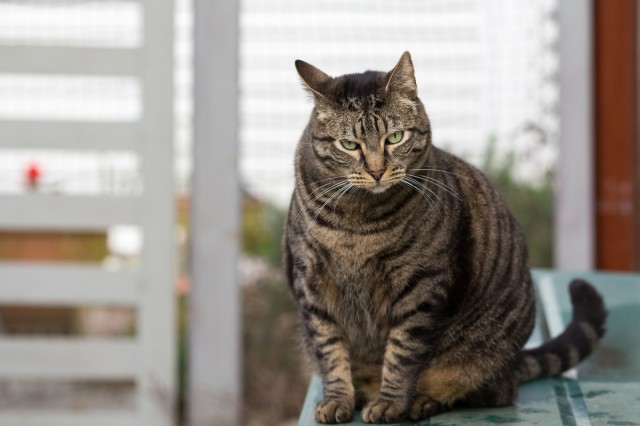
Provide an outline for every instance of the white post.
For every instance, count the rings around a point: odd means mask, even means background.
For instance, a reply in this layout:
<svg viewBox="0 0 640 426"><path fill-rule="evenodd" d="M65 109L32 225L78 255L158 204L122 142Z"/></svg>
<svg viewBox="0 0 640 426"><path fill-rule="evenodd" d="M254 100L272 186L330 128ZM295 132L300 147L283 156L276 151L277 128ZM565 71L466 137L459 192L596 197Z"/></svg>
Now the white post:
<svg viewBox="0 0 640 426"><path fill-rule="evenodd" d="M142 53L142 123L142 169L144 182L142 200L143 246L141 280L142 303L138 311L138 321L141 356L139 360L139 375L138 390L141 425L169 426L174 423L176 356L175 332L176 328L174 283L176 255L175 230L175 204L173 162L173 27L174 13L173 0L145 0L144 5L144 45Z"/></svg>
<svg viewBox="0 0 640 426"><path fill-rule="evenodd" d="M556 173L555 228L555 267L562 269L592 269L594 265L595 230L594 225L594 185L593 152L594 147L593 126L593 7L592 0L564 0L559 2L560 52L560 112L561 116L560 139L560 152Z"/></svg>
<svg viewBox="0 0 640 426"><path fill-rule="evenodd" d="M195 7L194 170L191 204L191 268L192 286L189 303L190 323L190 342L188 399L189 421L192 426L211 425L224 426L239 425L240 403L240 344L239 291L236 280L236 262L239 232L239 189L237 163L238 125L237 113L238 35L238 3L232 0L222 1L195 0Z"/></svg>

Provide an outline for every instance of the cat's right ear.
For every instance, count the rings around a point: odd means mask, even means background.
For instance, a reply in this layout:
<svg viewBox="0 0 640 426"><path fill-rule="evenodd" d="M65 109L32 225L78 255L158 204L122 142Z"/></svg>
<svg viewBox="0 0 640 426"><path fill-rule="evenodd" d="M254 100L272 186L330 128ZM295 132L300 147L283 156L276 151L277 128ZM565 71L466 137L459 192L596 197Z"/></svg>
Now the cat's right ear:
<svg viewBox="0 0 640 426"><path fill-rule="evenodd" d="M415 79L414 68L409 51L405 51L396 65L393 70L388 73L387 82L385 89L385 93L392 92L402 93L406 96L413 98L417 98L417 87Z"/></svg>
<svg viewBox="0 0 640 426"><path fill-rule="evenodd" d="M327 98L327 93L329 84L333 79L322 71L312 65L300 60L296 60L295 65L298 73L302 81L306 87L314 96L318 100Z"/></svg>

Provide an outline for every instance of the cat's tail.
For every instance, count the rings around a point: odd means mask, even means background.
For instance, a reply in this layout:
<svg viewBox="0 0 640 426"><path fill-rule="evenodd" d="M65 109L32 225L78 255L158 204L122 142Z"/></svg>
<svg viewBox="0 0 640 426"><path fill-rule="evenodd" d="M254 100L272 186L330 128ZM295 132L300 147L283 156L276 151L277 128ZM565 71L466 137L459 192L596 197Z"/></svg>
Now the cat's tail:
<svg viewBox="0 0 640 426"><path fill-rule="evenodd" d="M516 369L516 376L520 383L539 378L557 375L575 366L592 352L605 332L604 325L607 313L602 298L592 285L583 280L573 280L569 286L569 290L573 307L573 318L562 334L536 348L521 351L518 358Z"/></svg>

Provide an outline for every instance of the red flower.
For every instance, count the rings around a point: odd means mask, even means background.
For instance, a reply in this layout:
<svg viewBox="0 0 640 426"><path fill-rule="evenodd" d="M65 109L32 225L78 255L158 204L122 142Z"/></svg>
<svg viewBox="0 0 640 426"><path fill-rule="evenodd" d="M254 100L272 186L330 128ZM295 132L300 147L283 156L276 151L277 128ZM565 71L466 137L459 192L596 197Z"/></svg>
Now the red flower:
<svg viewBox="0 0 640 426"><path fill-rule="evenodd" d="M27 185L30 189L34 189L38 186L41 175L41 170L40 166L36 163L30 163L25 170L25 174Z"/></svg>

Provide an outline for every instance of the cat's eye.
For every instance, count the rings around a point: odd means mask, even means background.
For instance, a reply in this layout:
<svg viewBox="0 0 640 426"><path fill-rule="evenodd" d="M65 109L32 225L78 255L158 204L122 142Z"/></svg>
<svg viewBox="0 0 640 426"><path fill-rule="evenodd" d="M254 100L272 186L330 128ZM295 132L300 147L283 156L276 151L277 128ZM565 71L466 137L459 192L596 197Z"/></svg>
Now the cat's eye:
<svg viewBox="0 0 640 426"><path fill-rule="evenodd" d="M358 148L358 144L354 141L353 141L346 139L341 139L340 142L343 147L348 150L354 150Z"/></svg>
<svg viewBox="0 0 640 426"><path fill-rule="evenodd" d="M395 144L401 141L403 137L404 132L402 131L394 131L394 132L388 135L387 138L387 142L391 144Z"/></svg>

